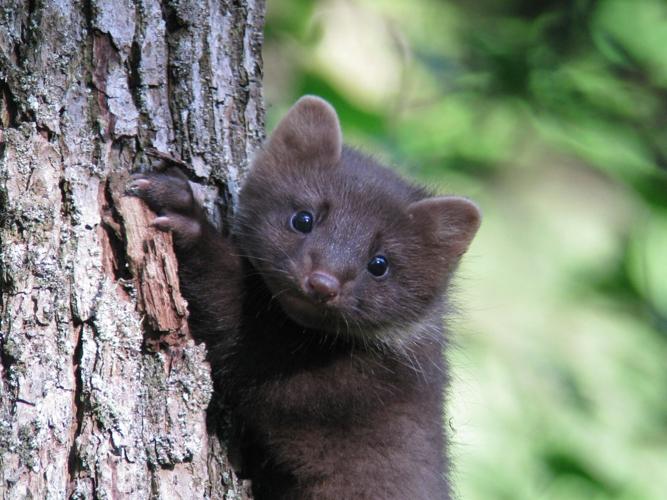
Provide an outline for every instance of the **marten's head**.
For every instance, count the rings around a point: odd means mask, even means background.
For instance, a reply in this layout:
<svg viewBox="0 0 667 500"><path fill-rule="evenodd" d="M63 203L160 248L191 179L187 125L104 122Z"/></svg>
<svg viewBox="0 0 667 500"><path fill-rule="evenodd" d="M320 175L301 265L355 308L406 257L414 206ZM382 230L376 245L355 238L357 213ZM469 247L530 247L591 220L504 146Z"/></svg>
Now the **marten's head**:
<svg viewBox="0 0 667 500"><path fill-rule="evenodd" d="M439 301L450 275L478 229L481 214L475 204L461 197L432 197L424 189L411 185L373 160L343 145L340 125L335 110L321 98L307 96L300 99L288 112L257 156L241 190L235 234L243 253L260 273L275 299L291 319L306 327L333 332L370 335L397 325L414 323Z"/></svg>

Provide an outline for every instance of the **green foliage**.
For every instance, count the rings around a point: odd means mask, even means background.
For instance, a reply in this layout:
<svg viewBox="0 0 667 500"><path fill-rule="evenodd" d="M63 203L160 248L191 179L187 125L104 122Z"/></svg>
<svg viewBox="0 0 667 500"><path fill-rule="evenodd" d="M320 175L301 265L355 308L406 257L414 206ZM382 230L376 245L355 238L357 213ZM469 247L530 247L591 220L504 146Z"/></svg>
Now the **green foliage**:
<svg viewBox="0 0 667 500"><path fill-rule="evenodd" d="M392 0L332 0L328 1L272 0L268 4L265 62L270 125L302 93L316 93L330 100L339 111L347 140L376 152L408 173L443 190L469 195L480 203L485 214L483 226L462 267L456 294L465 314L454 320L457 347L451 355L455 380L449 408L457 488L462 499L662 499L667 493L667 104L667 4L662 0Z"/></svg>

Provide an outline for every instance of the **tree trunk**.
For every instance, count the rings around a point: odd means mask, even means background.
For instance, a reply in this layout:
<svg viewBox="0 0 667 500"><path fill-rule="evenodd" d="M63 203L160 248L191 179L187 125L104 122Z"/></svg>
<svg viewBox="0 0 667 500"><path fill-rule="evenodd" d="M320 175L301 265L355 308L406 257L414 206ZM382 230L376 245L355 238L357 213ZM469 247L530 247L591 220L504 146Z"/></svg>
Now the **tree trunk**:
<svg viewBox="0 0 667 500"><path fill-rule="evenodd" d="M224 445L206 431L206 409L213 389L204 348L188 339L185 304L180 296L170 237L148 228L152 216L138 200L123 196L126 173L160 163L160 154L181 159L189 176L203 186L199 191L219 222L233 202L240 177L263 132L260 55L264 0L82 0L1 0L0 33L0 497L4 499L41 498L245 498L245 487L232 472Z"/></svg>

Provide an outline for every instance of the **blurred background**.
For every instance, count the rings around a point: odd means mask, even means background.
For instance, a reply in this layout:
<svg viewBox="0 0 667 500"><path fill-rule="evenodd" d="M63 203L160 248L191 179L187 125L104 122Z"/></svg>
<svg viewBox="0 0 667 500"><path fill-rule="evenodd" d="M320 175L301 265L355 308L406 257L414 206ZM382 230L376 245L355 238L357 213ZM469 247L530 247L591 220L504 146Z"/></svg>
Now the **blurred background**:
<svg viewBox="0 0 667 500"><path fill-rule="evenodd" d="M462 194L477 200L484 212L483 225L459 272L455 294L462 312L452 320L456 346L449 354L454 378L445 422L453 442L455 487L461 500L526 499L667 499L667 2L660 0L268 0L264 58L269 130L299 96L308 92L325 97L338 109L347 142L372 152L397 169L444 192Z"/></svg>

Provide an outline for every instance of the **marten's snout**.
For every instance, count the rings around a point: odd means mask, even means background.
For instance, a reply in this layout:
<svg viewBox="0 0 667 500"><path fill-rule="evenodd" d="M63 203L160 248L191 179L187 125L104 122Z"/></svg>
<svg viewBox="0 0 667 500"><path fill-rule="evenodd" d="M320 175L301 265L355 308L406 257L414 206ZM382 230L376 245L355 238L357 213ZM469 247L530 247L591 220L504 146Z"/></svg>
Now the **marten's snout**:
<svg viewBox="0 0 667 500"><path fill-rule="evenodd" d="M328 302L333 300L339 295L341 286L339 280L334 276L328 273L321 271L314 271L305 278L304 289L308 295L319 302Z"/></svg>

